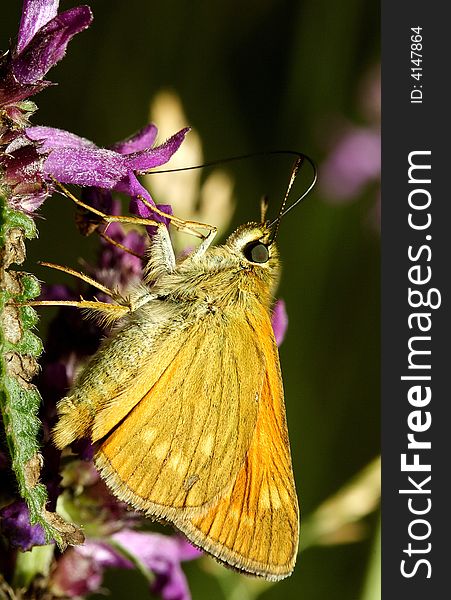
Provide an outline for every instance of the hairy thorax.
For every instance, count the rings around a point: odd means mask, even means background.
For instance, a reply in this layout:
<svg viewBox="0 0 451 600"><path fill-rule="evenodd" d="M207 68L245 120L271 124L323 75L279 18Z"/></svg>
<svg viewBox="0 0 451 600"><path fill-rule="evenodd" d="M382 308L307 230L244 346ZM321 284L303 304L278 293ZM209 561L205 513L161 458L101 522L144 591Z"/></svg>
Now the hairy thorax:
<svg viewBox="0 0 451 600"><path fill-rule="evenodd" d="M256 303L269 309L272 298L272 292L276 285L278 278L279 264L277 258L266 268L246 263L237 256L232 255L223 247L215 247L203 256L195 260L188 258L178 264L175 271L161 276L151 288L152 292L168 300L178 303L187 303L195 305L205 304L218 310L225 310L229 308L236 308L251 309Z"/></svg>

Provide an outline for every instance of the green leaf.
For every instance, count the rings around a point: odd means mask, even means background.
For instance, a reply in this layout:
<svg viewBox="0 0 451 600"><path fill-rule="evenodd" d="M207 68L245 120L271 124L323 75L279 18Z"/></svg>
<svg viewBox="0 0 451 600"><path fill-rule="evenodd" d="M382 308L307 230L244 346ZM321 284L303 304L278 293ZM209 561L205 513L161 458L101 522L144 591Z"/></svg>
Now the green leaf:
<svg viewBox="0 0 451 600"><path fill-rule="evenodd" d="M60 516L46 510L47 490L40 480L42 460L39 450L40 424L38 413L42 400L38 390L31 382L38 369L36 358L42 353L42 341L30 330L36 325L38 318L34 308L20 304L39 295L40 289L37 279L30 275L9 269L11 264L21 264L25 257L25 240L35 237L37 233L34 221L25 214L11 210L0 187L0 409L5 436L20 494L28 505L31 524L39 523L43 528L48 542L53 538L60 547L83 542L83 535L76 526L65 522Z"/></svg>

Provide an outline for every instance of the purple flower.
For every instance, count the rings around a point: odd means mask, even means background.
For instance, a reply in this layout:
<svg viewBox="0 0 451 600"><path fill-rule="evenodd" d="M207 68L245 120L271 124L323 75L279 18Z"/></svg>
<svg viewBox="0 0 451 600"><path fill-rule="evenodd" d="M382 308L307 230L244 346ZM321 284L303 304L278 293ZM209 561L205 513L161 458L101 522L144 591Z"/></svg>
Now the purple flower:
<svg viewBox="0 0 451 600"><path fill-rule="evenodd" d="M326 161L322 166L320 179L323 191L329 199L339 201L350 200L359 194L368 183L379 180L381 168L381 147L380 132L377 128L351 127L340 138Z"/></svg>
<svg viewBox="0 0 451 600"><path fill-rule="evenodd" d="M96 591L100 588L103 578L103 569L89 556L84 556L72 548L65 551L57 562L51 578L51 588L56 596L62 596L68 598L79 598Z"/></svg>
<svg viewBox="0 0 451 600"><path fill-rule="evenodd" d="M67 551L58 562L52 578L53 589L70 597L84 595L97 590L101 584L105 568L118 568L131 569L136 568L129 556L134 557L155 576L151 584L151 592L160 594L163 600L189 600L190 595L186 579L180 565L182 561L191 560L200 556L201 552L188 543L184 538L153 533L140 532L124 529L118 533L112 534L110 544L108 540L89 540L83 545ZM124 548L124 554L119 550Z"/></svg>
<svg viewBox="0 0 451 600"><path fill-rule="evenodd" d="M91 9L86 6L76 7L58 14L59 0L24 0L22 16L16 46L0 58L0 110L6 118L0 118L0 167L3 171L2 176L3 182L10 188L9 202L13 209L29 213L34 212L51 192L42 175L44 159L37 151L36 144L22 134L30 116L36 109L35 104L23 101L51 84L43 79L47 72L64 56L68 42L77 34L89 26L92 20Z"/></svg>
<svg viewBox="0 0 451 600"><path fill-rule="evenodd" d="M277 345L280 346L283 342L288 325L288 317L284 300L278 299L274 306L271 320Z"/></svg>
<svg viewBox="0 0 451 600"><path fill-rule="evenodd" d="M137 175L144 173L167 162L179 147L190 128L184 128L159 146L152 147L157 131L155 125L150 124L130 138L117 144L111 149L100 148L86 139L55 128L38 126L26 128L26 134L30 140L40 143L38 150L44 157L43 174L44 178L51 181L53 177L60 182L84 186L98 187L109 190L126 193L136 202L139 195L154 203L148 192L139 182ZM163 220L155 214L155 220Z"/></svg>
<svg viewBox="0 0 451 600"><path fill-rule="evenodd" d="M363 78L359 84L359 90L357 99L356 108L364 125L345 122L338 126L334 136L329 154L319 169L319 184L325 198L332 203L349 203L356 200L364 193L373 194L375 202L368 213L366 219L367 223L377 230L380 223L380 184L381 170L380 103L381 92L380 65L375 65Z"/></svg>
<svg viewBox="0 0 451 600"><path fill-rule="evenodd" d="M329 201L337 203L346 203L355 200L370 186L374 187L375 204L370 213L370 223L377 226L380 215L381 140L380 135L380 98L381 94L380 68L378 64L368 72L360 83L357 104L357 109L366 125L358 125L346 123L340 129L333 143L329 155L319 170L319 183L325 196Z"/></svg>
<svg viewBox="0 0 451 600"><path fill-rule="evenodd" d="M92 14L89 6L79 6L58 14L59 0L24 0L22 15L16 47L4 56L0 68L0 106L5 106L26 99L52 84L48 81L42 79L52 67L64 57L67 45L75 35L90 26L92 19Z"/></svg>
<svg viewBox="0 0 451 600"><path fill-rule="evenodd" d="M33 546L46 544L45 534L42 528L39 524L33 525L30 524L28 509L24 501L20 500L8 505L0 510L0 531L9 541L12 547L18 548L23 551L30 550Z"/></svg>
<svg viewBox="0 0 451 600"><path fill-rule="evenodd" d="M154 203L148 192L139 182L138 175L167 162L180 145L188 129L184 129L159 146L153 147L158 129L151 123L135 135L109 149L99 148L93 142L65 131L49 127L26 127L28 117L35 109L34 104L21 101L51 84L42 79L50 68L64 56L68 42L73 36L89 26L92 20L91 9L86 6L76 7L58 14L59 0L24 0L23 11L16 47L1 58L0 65L0 105L12 125L0 125L0 165L3 169L3 178L11 191L9 200L12 207L30 213L34 212L53 191L54 179L61 182L127 193L133 200L132 208L140 214L147 214L148 210L139 200L139 196L145 197L149 202ZM156 220L164 221L155 215Z"/></svg>
<svg viewBox="0 0 451 600"><path fill-rule="evenodd" d="M5 149L0 155L0 167L3 167L3 174L4 180L11 190L10 199L10 204L13 209L21 209L22 211L31 213L39 206L49 194L48 186L42 179L43 158L38 153L34 144L24 136L18 135Z"/></svg>
<svg viewBox="0 0 451 600"><path fill-rule="evenodd" d="M135 253L131 254L103 239L102 238L101 252L99 262L99 269L96 270L96 279L111 289L125 290L132 282L139 282L142 278L142 269L143 265L142 260L148 246L148 238L146 234L141 234L135 230L131 230L126 233L120 224L114 223L107 228L105 232L107 236Z"/></svg>
<svg viewBox="0 0 451 600"><path fill-rule="evenodd" d="M59 0L24 0L21 22L16 47L3 57L0 67L0 107L21 101L49 86L50 82L42 80L48 71L64 56L67 45L73 36L87 28L92 23L92 13L88 6L75 7L58 14Z"/></svg>

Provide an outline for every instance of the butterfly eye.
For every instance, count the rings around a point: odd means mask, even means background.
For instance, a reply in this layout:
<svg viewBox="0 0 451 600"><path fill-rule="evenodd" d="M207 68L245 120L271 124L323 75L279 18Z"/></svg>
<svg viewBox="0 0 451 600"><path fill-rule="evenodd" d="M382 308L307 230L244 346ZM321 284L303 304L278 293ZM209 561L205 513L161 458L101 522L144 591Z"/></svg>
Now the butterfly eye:
<svg viewBox="0 0 451 600"><path fill-rule="evenodd" d="M243 249L243 253L247 260L254 263L266 263L269 259L269 254L268 247L264 244L258 241L249 244Z"/></svg>

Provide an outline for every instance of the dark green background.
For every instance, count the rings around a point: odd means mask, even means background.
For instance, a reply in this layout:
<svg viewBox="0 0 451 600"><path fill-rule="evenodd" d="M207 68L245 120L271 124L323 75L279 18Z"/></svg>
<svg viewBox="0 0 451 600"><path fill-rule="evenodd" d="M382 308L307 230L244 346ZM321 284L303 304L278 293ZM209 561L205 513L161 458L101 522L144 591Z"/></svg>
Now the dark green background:
<svg viewBox="0 0 451 600"><path fill-rule="evenodd" d="M172 87L181 97L190 122L201 135L206 160L268 149L290 148L306 152L319 163L325 158L328 128L337 114L357 121L360 117L356 103L356 90L365 72L379 60L379 4L362 0L323 0L172 1L166 2L93 0L94 24L71 43L67 56L47 77L60 84L36 97L40 109L33 122L62 127L106 146L129 135L146 123L150 98L162 87ZM327 204L318 191L284 220L278 239L284 268L279 294L286 300L291 325L280 353L286 391L286 402L295 474L303 515L307 515L345 483L379 452L379 237L366 218L374 203L374 190L348 204ZM309 549L301 556L293 576L267 590L261 598L287 598L350 600L360 599L376 520L372 519L367 540L354 544ZM75 232L71 205L56 195L43 206L39 240L30 245L28 268L47 281L67 281L64 276L35 268L35 260L45 259L76 266L78 257L91 258L96 241L83 239ZM291 161L279 158L269 161L254 159L228 168L237 182L238 207L234 223L256 217L261 193L279 203L287 184ZM194 599L222 597L216 580L193 563L186 567ZM107 579L116 586L110 598L136 597L147 588L138 575L119 573ZM1 47L16 33L21 1L2 2ZM62 1L63 8L79 3Z"/></svg>

